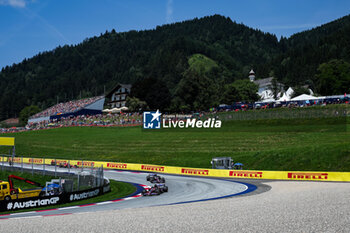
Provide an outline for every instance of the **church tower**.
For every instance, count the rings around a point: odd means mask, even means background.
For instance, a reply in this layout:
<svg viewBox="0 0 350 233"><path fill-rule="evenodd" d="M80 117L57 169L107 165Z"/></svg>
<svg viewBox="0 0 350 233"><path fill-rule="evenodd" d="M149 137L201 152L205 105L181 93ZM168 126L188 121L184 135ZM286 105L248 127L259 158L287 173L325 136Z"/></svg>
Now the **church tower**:
<svg viewBox="0 0 350 233"><path fill-rule="evenodd" d="M253 69L249 72L249 76L248 76L251 82L254 82L255 80L255 71L254 73Z"/></svg>

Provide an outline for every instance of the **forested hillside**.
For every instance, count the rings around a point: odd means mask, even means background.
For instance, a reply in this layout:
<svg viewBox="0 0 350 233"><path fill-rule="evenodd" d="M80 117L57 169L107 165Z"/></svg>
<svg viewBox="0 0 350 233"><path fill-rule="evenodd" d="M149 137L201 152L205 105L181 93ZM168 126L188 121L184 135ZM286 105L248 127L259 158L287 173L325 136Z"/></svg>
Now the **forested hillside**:
<svg viewBox="0 0 350 233"><path fill-rule="evenodd" d="M349 62L350 21L348 16L315 29L294 35L290 39L282 38L279 42L275 35L262 32L234 22L229 18L217 15L157 27L155 30L133 31L118 33L113 30L96 37L89 38L77 45L59 47L51 51L41 53L18 64L3 68L0 73L0 120L17 115L25 106L36 105L42 109L58 102L102 94L118 83L131 83L137 86L145 80L154 80L161 87L167 89L161 93L166 93L169 106L173 109L185 109L192 108L203 109L218 103L228 101L225 94L225 89L239 79L246 78L251 67L255 70L258 78L264 78L273 74L281 81L288 85L301 85L306 84L315 85L315 75L320 64L335 59L342 59ZM183 97L189 87L190 96ZM192 96L196 96L196 101L191 100ZM243 82L237 86L247 86ZM237 99L230 97L230 101Z"/></svg>
<svg viewBox="0 0 350 233"><path fill-rule="evenodd" d="M281 54L273 62L274 70L277 77L286 84L291 86L307 84L311 86L314 90L318 91L318 80L316 76L317 70L320 64L329 62L333 59L343 60L349 63L350 61L350 15L344 17L316 28L292 35L289 39L283 38L280 40Z"/></svg>

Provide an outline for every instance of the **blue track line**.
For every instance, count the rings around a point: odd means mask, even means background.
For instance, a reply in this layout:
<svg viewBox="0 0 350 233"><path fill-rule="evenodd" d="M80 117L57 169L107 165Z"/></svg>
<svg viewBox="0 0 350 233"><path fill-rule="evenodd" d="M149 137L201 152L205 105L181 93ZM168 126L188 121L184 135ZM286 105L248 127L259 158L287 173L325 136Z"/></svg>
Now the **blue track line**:
<svg viewBox="0 0 350 233"><path fill-rule="evenodd" d="M185 175L173 174L163 173L159 173L157 174L161 174L173 176L180 176L191 177L200 178L213 179L224 180L229 182L238 183L245 185L248 187L245 191L238 193L227 195L219 197L209 198L205 199L193 200L194 201L177 202L168 204L158 205L156 206L162 206L171 205L182 204L198 202L213 200L227 198L231 197L246 194L255 191L257 188L258 187L252 184L238 181L235 181L226 179L222 179L214 177L207 177L193 176ZM109 169L112 170L117 171L121 171L134 172L131 170L127 170L113 169ZM142 171L138 171L141 173L153 173L155 172Z"/></svg>
<svg viewBox="0 0 350 233"><path fill-rule="evenodd" d="M171 205L184 204L188 203L201 202L205 201L221 199L231 197L245 194L251 192L255 191L257 188L257 186L247 183L236 181L229 180L225 179L225 181L237 183L243 184L247 186L248 187L247 190L244 191L239 193L232 194L219 197L210 198L197 200L181 202L179 202L168 204L160 205L158 206Z"/></svg>

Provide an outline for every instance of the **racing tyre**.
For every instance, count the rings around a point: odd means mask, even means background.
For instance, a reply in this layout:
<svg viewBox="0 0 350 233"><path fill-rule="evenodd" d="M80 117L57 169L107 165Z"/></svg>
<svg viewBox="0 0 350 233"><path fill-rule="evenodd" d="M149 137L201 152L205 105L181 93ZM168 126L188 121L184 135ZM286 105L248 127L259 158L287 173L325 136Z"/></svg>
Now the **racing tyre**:
<svg viewBox="0 0 350 233"><path fill-rule="evenodd" d="M6 201L10 201L11 199L11 197L9 196L5 196L4 200Z"/></svg>

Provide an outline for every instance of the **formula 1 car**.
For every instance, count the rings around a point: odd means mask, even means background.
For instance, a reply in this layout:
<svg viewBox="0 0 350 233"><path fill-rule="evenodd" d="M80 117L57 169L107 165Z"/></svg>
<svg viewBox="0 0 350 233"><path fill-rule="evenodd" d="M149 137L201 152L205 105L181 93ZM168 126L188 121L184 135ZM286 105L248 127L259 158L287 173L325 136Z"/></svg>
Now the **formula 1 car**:
<svg viewBox="0 0 350 233"><path fill-rule="evenodd" d="M160 189L155 185L156 186L150 187L152 188L147 188L142 191L142 195L145 196L149 196L160 195L161 193Z"/></svg>
<svg viewBox="0 0 350 233"><path fill-rule="evenodd" d="M47 196L58 195L62 194L63 190L62 186L61 186L57 184L53 183L54 184L49 184L45 187L43 188L41 194L40 192L40 196Z"/></svg>
<svg viewBox="0 0 350 233"><path fill-rule="evenodd" d="M165 183L165 181L164 177L160 177L159 175L152 173L153 174L149 174L146 178L146 180L152 183Z"/></svg>
<svg viewBox="0 0 350 233"><path fill-rule="evenodd" d="M72 165L68 163L64 162L62 163L60 163L59 166L61 168L78 168L78 166L76 165Z"/></svg>
<svg viewBox="0 0 350 233"><path fill-rule="evenodd" d="M153 185L156 186L159 190L161 193L166 192L168 192L168 186L167 186L163 183L159 183L161 184L157 184Z"/></svg>
<svg viewBox="0 0 350 233"><path fill-rule="evenodd" d="M72 165L66 162L62 162L56 163L55 160L52 160L51 162L51 166L57 166L61 168L78 168L78 166L76 165Z"/></svg>

